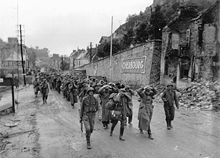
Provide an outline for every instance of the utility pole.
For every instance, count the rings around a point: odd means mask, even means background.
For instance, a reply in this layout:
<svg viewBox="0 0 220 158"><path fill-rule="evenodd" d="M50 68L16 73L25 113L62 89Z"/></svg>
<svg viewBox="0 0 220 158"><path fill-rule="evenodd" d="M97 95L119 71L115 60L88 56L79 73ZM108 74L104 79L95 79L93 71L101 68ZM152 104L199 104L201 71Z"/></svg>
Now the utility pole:
<svg viewBox="0 0 220 158"><path fill-rule="evenodd" d="M14 114L15 112L15 103L14 90L14 71L12 71L11 85L12 93L12 110Z"/></svg>
<svg viewBox="0 0 220 158"><path fill-rule="evenodd" d="M90 54L90 64L92 61L92 42L90 42L90 50L89 48Z"/></svg>
<svg viewBox="0 0 220 158"><path fill-rule="evenodd" d="M23 77L24 81L24 85L26 85L25 71L24 63L23 54L23 48L22 43L23 45L22 36L22 27L23 26L19 25L20 33L20 45L21 55L22 63Z"/></svg>
<svg viewBox="0 0 220 158"><path fill-rule="evenodd" d="M110 80L112 80L112 48L113 36L112 38L113 34L112 36L113 28L113 15L111 18L111 39L110 43L111 41L110 46Z"/></svg>
<svg viewBox="0 0 220 158"><path fill-rule="evenodd" d="M64 71L64 59L62 54L61 59L61 70Z"/></svg>
<svg viewBox="0 0 220 158"><path fill-rule="evenodd" d="M219 62L217 63L219 67L220 65L220 0L218 0L217 3L217 15L218 13L217 18L217 46L218 60L217 61ZM220 68L218 71L218 78L220 82Z"/></svg>

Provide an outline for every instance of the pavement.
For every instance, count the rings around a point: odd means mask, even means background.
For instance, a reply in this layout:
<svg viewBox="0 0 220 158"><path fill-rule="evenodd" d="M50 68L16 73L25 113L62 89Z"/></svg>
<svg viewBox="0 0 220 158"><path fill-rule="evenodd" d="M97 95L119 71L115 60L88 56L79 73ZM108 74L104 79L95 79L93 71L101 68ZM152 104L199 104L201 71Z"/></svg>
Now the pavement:
<svg viewBox="0 0 220 158"><path fill-rule="evenodd" d="M127 140L124 143L118 140L119 132L119 125L117 125L112 137L108 136L110 131L102 128L101 122L96 119L95 129L92 135L92 150L86 150L85 133L81 133L80 129L78 109L79 105L74 108L60 95L56 92L50 91L48 100L48 104L42 104L41 97L35 98L32 87L27 87L19 92L19 103L15 114L0 116L0 132L3 135L8 134L8 138L0 139L0 157L5 158L61 158L149 158L220 158L220 153L219 149L220 143L220 112L194 110L188 109L183 107L176 111L176 116L173 123L174 129L168 131L166 128L163 106L159 100L153 104L155 105L151 127L154 140L147 139L147 134L139 134L138 127L137 113L139 104L136 97L133 98L134 108L133 126L126 126L124 138ZM15 127L8 127L5 123L15 124Z"/></svg>

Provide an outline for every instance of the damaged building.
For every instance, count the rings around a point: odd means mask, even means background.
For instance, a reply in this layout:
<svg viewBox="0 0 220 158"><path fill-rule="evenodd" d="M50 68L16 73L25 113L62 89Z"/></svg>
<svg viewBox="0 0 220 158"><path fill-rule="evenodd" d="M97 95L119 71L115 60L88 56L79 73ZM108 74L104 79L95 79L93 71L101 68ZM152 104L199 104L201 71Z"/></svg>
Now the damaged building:
<svg viewBox="0 0 220 158"><path fill-rule="evenodd" d="M160 80L161 84L166 84L171 81L176 83L179 88L188 86L191 82L198 81L214 81L218 79L219 64L219 45L217 41L218 20L219 6L219 2L217 2L207 9L199 12L196 12L195 8L181 8L178 14L163 30L162 41L161 64L161 71Z"/></svg>

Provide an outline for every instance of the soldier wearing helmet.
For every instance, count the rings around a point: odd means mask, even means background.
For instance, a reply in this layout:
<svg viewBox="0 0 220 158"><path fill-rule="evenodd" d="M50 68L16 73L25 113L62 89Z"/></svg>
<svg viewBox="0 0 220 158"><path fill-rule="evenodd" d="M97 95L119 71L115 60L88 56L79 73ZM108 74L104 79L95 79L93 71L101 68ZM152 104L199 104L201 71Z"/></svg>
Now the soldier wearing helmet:
<svg viewBox="0 0 220 158"><path fill-rule="evenodd" d="M178 110L179 108L179 106L177 98L176 93L174 90L174 85L171 83L167 85L167 89L163 92L162 99L164 103L164 109L166 118L167 128L169 130L173 127L171 123L174 119L175 110L174 104L174 102Z"/></svg>
<svg viewBox="0 0 220 158"><path fill-rule="evenodd" d="M87 90L87 95L83 98L81 106L80 115L80 122L83 122L86 130L86 131L87 149L91 149L90 138L94 128L95 121L95 117L96 113L98 110L98 102L94 96L94 89L91 87L90 86Z"/></svg>
<svg viewBox="0 0 220 158"><path fill-rule="evenodd" d="M42 82L40 87L42 95L43 103L44 104L48 103L47 102L48 95L49 91L49 85L45 77Z"/></svg>

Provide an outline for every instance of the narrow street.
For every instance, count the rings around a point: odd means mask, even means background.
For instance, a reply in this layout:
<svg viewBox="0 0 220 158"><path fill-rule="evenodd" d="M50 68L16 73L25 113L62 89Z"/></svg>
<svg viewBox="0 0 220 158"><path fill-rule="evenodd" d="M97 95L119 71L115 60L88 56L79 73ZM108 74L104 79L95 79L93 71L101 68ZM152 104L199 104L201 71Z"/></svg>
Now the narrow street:
<svg viewBox="0 0 220 158"><path fill-rule="evenodd" d="M9 142L6 146L5 151L0 153L0 157L5 158L13 158L11 157L22 158L26 157L35 158L109 158L162 158L216 158L220 157L220 151L218 150L220 145L220 113L208 111L194 111L181 108L176 113L173 130L168 131L165 124L163 107L161 103L155 103L155 107L151 127L154 140L149 140L146 135L140 135L137 126L138 122L137 120L138 102L136 98L133 99L134 108L133 126L127 126L125 132L125 137L126 141L122 142L118 140L119 132L118 126L114 132L113 137L109 137L109 130L104 130L100 122L97 120L92 138L92 150L86 150L85 134L81 134L80 127L78 109L79 104L73 109L67 101L60 95L56 92L50 90L48 104L42 105L41 97L35 98L33 94L33 90L31 86L24 89L19 92L20 103L18 105L18 109L15 115L2 116L0 119L0 134L5 132L12 133L17 131L32 130L31 132L11 137L5 140ZM16 127L10 128L3 126L8 120L18 121L19 123Z"/></svg>

